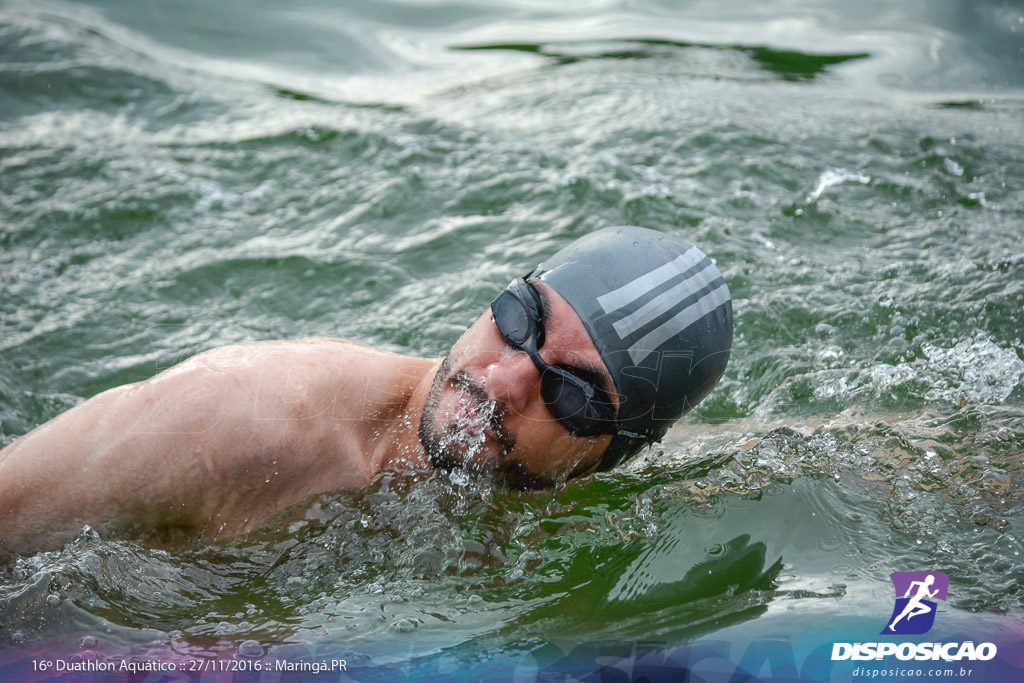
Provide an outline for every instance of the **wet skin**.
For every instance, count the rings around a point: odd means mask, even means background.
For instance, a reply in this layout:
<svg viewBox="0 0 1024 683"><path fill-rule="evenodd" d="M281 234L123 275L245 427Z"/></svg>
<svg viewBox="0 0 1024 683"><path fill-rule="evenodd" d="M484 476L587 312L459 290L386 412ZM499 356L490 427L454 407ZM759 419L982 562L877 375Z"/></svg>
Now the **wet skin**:
<svg viewBox="0 0 1024 683"><path fill-rule="evenodd" d="M322 338L240 344L207 351L147 380L107 390L30 432L0 451L0 549L20 553L60 545L87 525L102 529L154 530L176 528L210 537L227 537L247 532L281 510L322 492L360 489L383 470L429 469L433 460L443 466L461 465L529 486L552 482L592 470L612 437L577 438L552 419L540 397L540 376L526 354L507 347L487 310L452 347L447 361L402 356L344 340ZM561 297L539 284L547 303L546 341L540 353L548 363L587 367L611 381L579 318ZM440 454L427 452L420 437L421 419L439 437L467 431ZM492 411L489 423L478 417Z"/></svg>
<svg viewBox="0 0 1024 683"><path fill-rule="evenodd" d="M608 435L592 438L575 437L552 418L541 397L539 373L527 354L507 345L496 327L489 310L482 314L452 348L435 382L427 407L439 424L432 425L435 439L441 441L445 433L464 432L466 425L487 424L483 444L447 441L446 461L452 464L468 456L470 468L494 473L515 483L546 484L584 473L594 468L611 439ZM545 342L539 353L546 363L582 369L597 380L609 396L616 396L611 378L579 317L561 297L541 283L534 283L545 302ZM494 403L496 418L488 421L478 419L490 412L483 402L484 398Z"/></svg>

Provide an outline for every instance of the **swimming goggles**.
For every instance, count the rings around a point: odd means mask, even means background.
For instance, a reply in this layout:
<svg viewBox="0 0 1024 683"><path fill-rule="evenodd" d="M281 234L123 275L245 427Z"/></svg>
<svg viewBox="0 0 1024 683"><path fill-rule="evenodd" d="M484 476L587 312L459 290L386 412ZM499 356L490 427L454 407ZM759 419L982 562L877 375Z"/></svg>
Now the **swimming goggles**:
<svg viewBox="0 0 1024 683"><path fill-rule="evenodd" d="M580 377L578 369L560 365L556 366L549 365L539 356L539 349L544 345L543 305L539 294L532 285L521 278L514 281L490 305L496 327L507 344L526 353L540 373L542 399L553 418L575 436L588 437L618 433L614 406L606 393L593 381Z"/></svg>

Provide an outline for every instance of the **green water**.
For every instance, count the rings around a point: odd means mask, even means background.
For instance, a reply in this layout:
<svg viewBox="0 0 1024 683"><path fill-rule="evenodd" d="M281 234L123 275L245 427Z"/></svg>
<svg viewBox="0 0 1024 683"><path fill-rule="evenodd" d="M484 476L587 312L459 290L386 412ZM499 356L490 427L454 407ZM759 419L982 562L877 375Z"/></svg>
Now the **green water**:
<svg viewBox="0 0 1024 683"><path fill-rule="evenodd" d="M736 314L735 344L727 375L711 397L654 449L626 467L541 493L513 493L457 476L383 477L361 493L321 496L233 542L101 537L88 530L58 551L10 560L0 570L0 644L21 647L59 642L104 651L133 646L188 653L230 652L251 638L271 648L332 643L384 663L428 654L513 652L541 641L679 640L762 619L885 618L892 606L890 571L940 569L951 577L950 612L1021 615L1024 380L1024 11L1017 2L960 2L589 2L562 8L524 0L482 3L6 2L0 5L0 443L4 444L105 388L143 379L202 349L244 340L331 334L414 355L440 356L503 285L581 234L626 222L674 233L711 253L730 285Z"/></svg>

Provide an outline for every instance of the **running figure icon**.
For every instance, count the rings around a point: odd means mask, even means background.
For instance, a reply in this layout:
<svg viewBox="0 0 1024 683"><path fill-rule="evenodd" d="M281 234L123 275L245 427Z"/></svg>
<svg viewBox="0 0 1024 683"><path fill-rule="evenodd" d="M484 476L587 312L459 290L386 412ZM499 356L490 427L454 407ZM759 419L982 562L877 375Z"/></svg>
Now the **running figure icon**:
<svg viewBox="0 0 1024 683"><path fill-rule="evenodd" d="M894 590L895 600L892 612L880 635L918 635L928 632L934 624L938 608L938 601L945 601L949 587L949 578L943 571L923 571L895 572L890 574Z"/></svg>
<svg viewBox="0 0 1024 683"><path fill-rule="evenodd" d="M934 608L933 603L927 604L923 603L922 599L935 597L939 591L938 587L934 591L928 590L935 582L934 574L928 574L924 581L912 581L904 597L909 599L901 613L888 625L888 630L894 632L896 624L905 617L908 621L914 617L932 612ZM918 591L913 595L916 586Z"/></svg>

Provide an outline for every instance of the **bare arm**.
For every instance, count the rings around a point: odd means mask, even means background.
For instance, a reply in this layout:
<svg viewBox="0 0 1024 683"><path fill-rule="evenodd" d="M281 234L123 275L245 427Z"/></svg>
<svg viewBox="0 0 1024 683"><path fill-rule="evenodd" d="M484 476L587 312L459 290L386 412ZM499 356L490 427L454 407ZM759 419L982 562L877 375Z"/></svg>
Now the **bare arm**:
<svg viewBox="0 0 1024 683"><path fill-rule="evenodd" d="M0 536L11 551L51 546L80 531L83 525L102 526L113 523L136 523L146 527L197 525L204 502L204 486L200 485L205 464L212 467L204 456L200 434L217 432L227 392L223 373L211 372L204 364L193 361L141 383L118 387L99 394L17 440L0 453Z"/></svg>
<svg viewBox="0 0 1024 683"><path fill-rule="evenodd" d="M308 403L288 402L289 367L309 364L312 345L256 344L215 350L195 357L148 380L103 392L25 435L0 452L0 539L9 551L24 552L61 543L80 531L83 526L182 527L215 536L236 534L251 528L262 518L325 487L355 488L366 475L348 462L349 475L340 477L331 465L344 439L344 426ZM294 413L300 405L311 417Z"/></svg>

